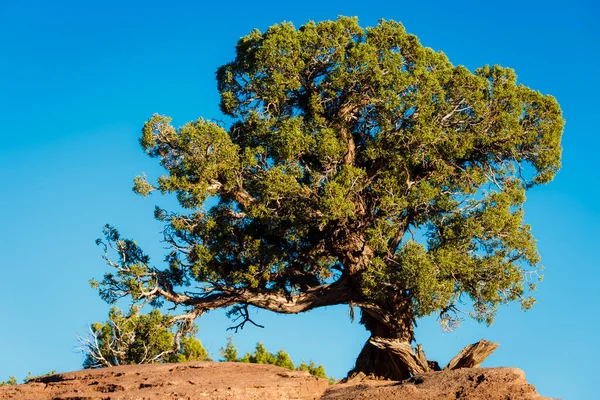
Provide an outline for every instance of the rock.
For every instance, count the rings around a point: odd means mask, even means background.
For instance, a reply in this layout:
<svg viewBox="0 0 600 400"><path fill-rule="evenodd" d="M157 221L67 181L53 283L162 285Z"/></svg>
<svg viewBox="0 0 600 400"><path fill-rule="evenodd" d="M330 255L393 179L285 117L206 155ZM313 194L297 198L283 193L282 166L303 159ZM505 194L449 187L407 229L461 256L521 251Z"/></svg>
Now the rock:
<svg viewBox="0 0 600 400"><path fill-rule="evenodd" d="M402 382L374 380L362 375L343 383L330 386L327 380L314 377L305 372L288 370L270 365L235 363L192 362L176 364L133 365L64 373L36 379L26 384L0 387L0 399L61 400L214 399L266 400L277 399L306 400L310 399L337 400L365 399L372 400L405 399L416 400L445 399L496 400L539 400L546 399L537 394L534 387L526 382L524 372L515 368L470 368L423 373Z"/></svg>
<svg viewBox="0 0 600 400"><path fill-rule="evenodd" d="M527 383L524 372L516 368L463 368L465 369L448 370L418 374L402 382L390 381L363 380L358 383L351 382L342 384L338 384L327 389L321 399L326 400L351 400L355 399L382 400L392 399L397 400L410 400L457 399L482 400L539 400L548 399L539 395L533 386Z"/></svg>
<svg viewBox="0 0 600 400"><path fill-rule="evenodd" d="M0 399L62 400L191 399L258 399L262 400L279 399L318 399L328 386L328 380L313 377L304 371L293 371L270 365L235 363L191 362L192 363L132 365L64 373L36 379L26 384L0 387Z"/></svg>

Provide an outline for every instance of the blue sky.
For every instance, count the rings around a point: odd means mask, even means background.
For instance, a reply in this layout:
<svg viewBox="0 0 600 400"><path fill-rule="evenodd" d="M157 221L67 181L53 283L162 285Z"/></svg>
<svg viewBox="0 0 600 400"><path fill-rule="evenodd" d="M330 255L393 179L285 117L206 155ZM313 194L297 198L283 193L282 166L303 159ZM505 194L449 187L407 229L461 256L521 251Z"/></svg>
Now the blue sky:
<svg viewBox="0 0 600 400"><path fill-rule="evenodd" d="M151 216L155 204L172 205L172 200L155 197L144 199L131 193L132 177L141 173L156 177L161 171L140 149L137 141L143 122L156 112L172 116L177 126L199 117L220 118L214 71L233 58L236 41L254 28L262 30L279 21L293 21L297 27L309 20L335 19L339 15L358 16L361 26L372 26L381 18L399 20L427 46L444 51L453 63L473 69L488 63L514 67L521 83L558 98L567 121L563 139L563 169L551 184L530 191L526 205L526 221L532 225L546 269L534 309L523 314L517 305L502 308L491 328L468 321L455 333L443 333L433 318L420 321L416 337L430 357L444 364L465 345L483 338L502 344L484 365L521 367L542 395L572 399L590 399L600 351L597 345L600 271L597 254L600 221L599 184L596 161L600 140L598 121L600 10L592 1L547 2L506 1L502 2L304 1L286 5L281 2L221 2L212 6L193 2L59 1L54 2L2 0L0 4L0 168L2 221L0 225L0 378L80 369L83 357L77 351L76 334L85 334L89 323L106 319L108 307L87 284L90 277L100 278L106 269L94 242L106 222L113 224L127 237L133 237L157 261L162 260L159 226ZM324 364L328 372L340 378L349 370L368 335L360 325L349 321L347 307L333 307L298 316L281 316L258 310L255 318L267 328L248 327L233 338L241 351L248 351L261 339L272 352L284 347L296 362L312 359ZM199 320L201 340L215 358L226 341L228 321L222 312L210 313Z"/></svg>

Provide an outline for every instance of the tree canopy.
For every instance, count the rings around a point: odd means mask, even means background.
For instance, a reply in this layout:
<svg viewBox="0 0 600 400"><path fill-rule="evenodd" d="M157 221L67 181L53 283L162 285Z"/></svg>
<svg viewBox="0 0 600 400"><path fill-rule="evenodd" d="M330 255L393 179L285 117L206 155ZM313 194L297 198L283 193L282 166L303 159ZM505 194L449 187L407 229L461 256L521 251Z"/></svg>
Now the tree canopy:
<svg viewBox="0 0 600 400"><path fill-rule="evenodd" d="M525 190L551 181L560 167L563 121L557 100L518 83L514 70L498 66L484 66L473 71L452 64L444 54L423 46L397 22L381 20L377 26L362 29L355 18L341 17L334 21L310 22L297 29L290 23L276 24L264 32L256 30L238 41L235 59L217 71L220 106L228 121L226 125L202 119L175 128L167 116L154 115L145 123L140 142L147 155L157 159L167 172L155 182L137 176L133 190L145 196L155 191L175 194L184 211L157 209L154 216L165 224L164 238L170 247L163 267L153 264L133 240L123 239L114 227L105 228L105 258L114 269L98 283L101 296L109 302L128 295L134 302L171 303L184 307L180 328L186 330L198 316L211 309L228 307L239 328L249 321L248 305L283 313L298 313L326 305L347 304L361 308L361 321L373 336L411 342L416 318L434 314L450 329L456 321L458 308L490 324L499 305L517 300L525 310L533 304L531 293L539 279L540 259L530 226L524 222ZM408 372L374 366L393 363L392 356L367 344L357 361L356 370L400 378Z"/></svg>

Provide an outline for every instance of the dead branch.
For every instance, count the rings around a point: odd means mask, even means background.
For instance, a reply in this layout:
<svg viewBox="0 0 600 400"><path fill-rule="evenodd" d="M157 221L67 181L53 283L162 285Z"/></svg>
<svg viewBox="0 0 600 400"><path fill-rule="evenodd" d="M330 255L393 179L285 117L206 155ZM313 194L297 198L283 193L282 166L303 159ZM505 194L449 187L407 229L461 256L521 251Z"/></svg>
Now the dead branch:
<svg viewBox="0 0 600 400"><path fill-rule="evenodd" d="M499 343L483 340L467 346L458 353L448 364L443 370L450 370L462 368L478 368L481 364L499 345Z"/></svg>
<svg viewBox="0 0 600 400"><path fill-rule="evenodd" d="M241 329L243 329L246 323L249 322L255 326L261 328L265 327L253 321L250 317L247 303L242 305L238 305L234 306L232 310L227 315L232 315L237 314L233 321L234 323L241 319L243 320L236 325L230 327L226 330L232 330L236 333Z"/></svg>

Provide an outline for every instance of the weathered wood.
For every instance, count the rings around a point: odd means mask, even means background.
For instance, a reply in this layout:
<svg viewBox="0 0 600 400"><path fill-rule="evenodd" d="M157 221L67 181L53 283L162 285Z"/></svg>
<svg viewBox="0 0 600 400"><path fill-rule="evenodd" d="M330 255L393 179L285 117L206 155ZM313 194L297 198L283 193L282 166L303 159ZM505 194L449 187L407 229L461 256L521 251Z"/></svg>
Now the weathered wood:
<svg viewBox="0 0 600 400"><path fill-rule="evenodd" d="M443 370L449 370L463 368L478 368L481 364L499 345L499 343L483 340L467 346L458 353L448 364Z"/></svg>
<svg viewBox="0 0 600 400"><path fill-rule="evenodd" d="M361 372L368 376L376 378L393 380L397 381L401 381L411 376L411 375L403 359L399 356L389 351L378 348L369 341L367 341L357 358L354 369L348 373L351 377L354 373Z"/></svg>
<svg viewBox="0 0 600 400"><path fill-rule="evenodd" d="M424 352L421 345L417 344L415 353L420 365L425 366L425 372L427 372L430 370L428 361L427 360Z"/></svg>
<svg viewBox="0 0 600 400"><path fill-rule="evenodd" d="M425 358L424 352L420 349L420 355L415 354L411 346L408 342L399 340L388 339L377 337L373 337L368 341L374 346L380 349L388 351L394 354L400 358L407 368L410 374L413 375L420 373L429 372L429 367L427 361L421 359Z"/></svg>
<svg viewBox="0 0 600 400"><path fill-rule="evenodd" d="M401 300L396 302L393 309L386 305L359 303L361 314L360 322L371 334L356 360L355 366L350 373L363 372L368 376L399 381L405 380L411 376L410 372L404 358L393 352L387 350L386 346L375 346L369 339L374 338L390 340L412 343L414 336L414 330L412 314L410 309L411 303Z"/></svg>
<svg viewBox="0 0 600 400"><path fill-rule="evenodd" d="M357 372L359 373L352 373L347 376L347 377L342 379L341 382L342 383L356 384L365 380L368 378L367 375L362 372Z"/></svg>

